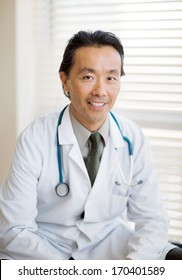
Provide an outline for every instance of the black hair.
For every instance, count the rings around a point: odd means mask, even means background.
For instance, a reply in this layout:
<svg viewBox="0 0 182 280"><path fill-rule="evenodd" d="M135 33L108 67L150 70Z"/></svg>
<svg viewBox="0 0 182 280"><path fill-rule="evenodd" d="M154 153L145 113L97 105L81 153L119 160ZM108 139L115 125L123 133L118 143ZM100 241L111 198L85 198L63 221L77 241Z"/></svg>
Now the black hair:
<svg viewBox="0 0 182 280"><path fill-rule="evenodd" d="M112 33L98 30L98 31L91 32L93 31L80 31L72 36L72 37L68 42L63 55L63 59L60 66L59 71L59 72L63 71L68 76L69 76L70 70L74 63L74 55L76 50L81 47L93 46L98 47L107 46L111 46L117 50L120 55L121 59L121 76L124 75L123 65L124 53L123 47L118 37Z"/></svg>

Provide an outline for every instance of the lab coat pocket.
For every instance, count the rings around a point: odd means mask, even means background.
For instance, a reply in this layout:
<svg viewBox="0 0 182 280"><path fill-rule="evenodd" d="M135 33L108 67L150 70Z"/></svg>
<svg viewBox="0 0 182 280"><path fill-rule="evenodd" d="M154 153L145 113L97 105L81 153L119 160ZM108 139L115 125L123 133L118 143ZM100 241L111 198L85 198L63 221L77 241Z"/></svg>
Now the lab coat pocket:
<svg viewBox="0 0 182 280"><path fill-rule="evenodd" d="M108 218L113 218L119 216L123 213L126 208L128 199L128 195L125 195L121 194L121 189L119 193L120 194L116 193L117 194L110 193L108 199L108 206L109 204L108 211Z"/></svg>
<svg viewBox="0 0 182 280"><path fill-rule="evenodd" d="M112 193L113 195L124 196L128 196L129 191L129 187L126 187L128 186L122 184L118 181L115 181L115 183L112 189Z"/></svg>

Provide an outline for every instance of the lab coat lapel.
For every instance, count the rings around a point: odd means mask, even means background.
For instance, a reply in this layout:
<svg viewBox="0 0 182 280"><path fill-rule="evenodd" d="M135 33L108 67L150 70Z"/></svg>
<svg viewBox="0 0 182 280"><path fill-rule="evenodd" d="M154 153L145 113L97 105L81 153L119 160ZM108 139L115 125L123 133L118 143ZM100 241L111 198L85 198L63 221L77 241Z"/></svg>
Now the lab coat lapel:
<svg viewBox="0 0 182 280"><path fill-rule="evenodd" d="M58 140L60 145L64 148L68 150L68 157L74 161L76 165L78 165L84 174L88 177L88 174L85 165L79 146L75 135L72 126L69 111L69 106L65 111L62 118L62 121L58 129Z"/></svg>
<svg viewBox="0 0 182 280"><path fill-rule="evenodd" d="M81 170L88 180L88 182L90 182L85 164L74 132L72 126L69 113L69 106L64 112L61 124L58 129L58 136L59 144L63 146L63 150L67 148L68 154L68 158L69 158L74 161L76 165L78 165ZM106 158L110 158L110 162L109 167L110 169L110 164L113 164L117 159L119 155L118 150L120 150L124 145L124 141L118 128L116 124L111 115L109 115L110 127L110 145L109 151L105 151L108 153L108 157ZM104 175L102 174L107 174L107 171L103 162L101 161L100 172L99 172L94 185L101 182L100 181L99 177ZM92 195L92 192L89 194ZM95 189L98 187L94 188Z"/></svg>
<svg viewBox="0 0 182 280"><path fill-rule="evenodd" d="M104 204L106 201L110 202L110 198L112 190L112 184L110 176L116 168L117 163L121 155L121 151L124 147L125 143L117 126L111 116L110 119L110 136L104 150L101 162L97 176L93 186L88 196L85 206L85 216L84 220L78 221L77 225L81 232L83 233L91 240L95 238L103 228L107 228L109 232L111 229L108 222L105 207L102 207L104 199ZM112 223L118 223L117 219ZM115 210L117 212L117 206ZM101 222L104 220L105 218L105 222Z"/></svg>
<svg viewBox="0 0 182 280"><path fill-rule="evenodd" d="M121 154L120 153L121 149L123 149L125 144L125 142L122 137L121 133L112 117L110 116L110 125L109 140L106 144L100 165L99 171L97 175L96 180L94 185L101 184L102 184L103 179L103 175L105 177L109 176L110 172L109 172L112 168L116 168L114 166L117 161L118 163L118 159ZM92 189L100 189L100 186L96 187Z"/></svg>
<svg viewBox="0 0 182 280"><path fill-rule="evenodd" d="M122 137L121 133L116 123L110 114L110 136L113 147L116 151L121 148L124 147L125 142ZM121 129L122 131L122 126Z"/></svg>

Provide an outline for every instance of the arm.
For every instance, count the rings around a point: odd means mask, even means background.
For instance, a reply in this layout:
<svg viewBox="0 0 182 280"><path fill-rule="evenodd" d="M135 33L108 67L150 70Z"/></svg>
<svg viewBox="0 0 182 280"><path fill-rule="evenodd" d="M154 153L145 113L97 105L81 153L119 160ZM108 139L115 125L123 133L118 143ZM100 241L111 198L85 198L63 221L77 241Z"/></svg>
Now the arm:
<svg viewBox="0 0 182 280"><path fill-rule="evenodd" d="M143 184L137 186L132 188L130 193L128 205L128 219L135 223L135 233L133 237L129 243L129 252L127 258L136 259L158 259L162 251L168 242L167 238L168 226L168 219L165 210L163 209L161 196L154 168L153 160L148 142L142 134L137 138L139 143L138 147L138 151L136 146L134 150L136 152L134 156L135 160L134 165L134 175L138 181L141 179L143 180Z"/></svg>
<svg viewBox="0 0 182 280"><path fill-rule="evenodd" d="M42 141L42 137L40 137L31 128L23 133L18 140L14 156L8 176L0 188L0 220L1 224L0 229L0 251L10 258L15 259L58 259L63 258L57 252L47 241L37 234L37 227L36 218L38 210L37 209L37 193L36 189L38 184L39 177L41 173L43 156L42 155L42 150L45 151Z"/></svg>

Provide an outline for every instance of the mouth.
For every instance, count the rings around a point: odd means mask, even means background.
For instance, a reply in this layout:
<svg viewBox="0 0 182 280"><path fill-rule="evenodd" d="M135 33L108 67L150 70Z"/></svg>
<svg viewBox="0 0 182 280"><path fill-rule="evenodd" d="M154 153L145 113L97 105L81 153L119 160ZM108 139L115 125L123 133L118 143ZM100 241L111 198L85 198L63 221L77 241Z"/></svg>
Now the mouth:
<svg viewBox="0 0 182 280"><path fill-rule="evenodd" d="M94 111L99 111L103 110L108 106L106 105L110 102L106 100L102 101L97 102L99 101L92 101L88 100L87 103L88 104L90 109Z"/></svg>
<svg viewBox="0 0 182 280"><path fill-rule="evenodd" d="M89 102L87 103L91 105L91 106L100 108L105 106L106 103L104 102Z"/></svg>

